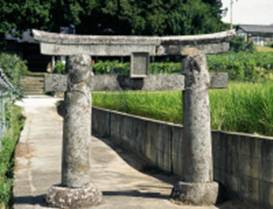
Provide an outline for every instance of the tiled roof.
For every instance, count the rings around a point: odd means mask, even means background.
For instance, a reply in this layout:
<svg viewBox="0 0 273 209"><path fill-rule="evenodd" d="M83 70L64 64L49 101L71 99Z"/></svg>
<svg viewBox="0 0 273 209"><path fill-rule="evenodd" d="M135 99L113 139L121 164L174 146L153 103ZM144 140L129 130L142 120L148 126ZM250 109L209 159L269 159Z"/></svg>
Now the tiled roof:
<svg viewBox="0 0 273 209"><path fill-rule="evenodd" d="M258 33L273 34L273 25L238 25L238 29L239 28L245 31L245 32L252 33Z"/></svg>

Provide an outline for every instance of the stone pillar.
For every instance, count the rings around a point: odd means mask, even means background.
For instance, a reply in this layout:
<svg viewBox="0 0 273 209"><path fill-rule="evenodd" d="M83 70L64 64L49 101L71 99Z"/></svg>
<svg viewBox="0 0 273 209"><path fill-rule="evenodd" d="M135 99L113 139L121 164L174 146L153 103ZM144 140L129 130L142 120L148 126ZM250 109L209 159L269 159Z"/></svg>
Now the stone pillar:
<svg viewBox="0 0 273 209"><path fill-rule="evenodd" d="M186 203L197 205L208 205L215 204L218 194L218 183L213 181L213 171L212 150L210 114L208 90L210 81L207 64L206 55L197 49L195 48L188 48L182 51L182 55L187 57L183 61L185 80L185 88L183 94L183 116L184 130L182 148L182 180L176 184L173 189L172 196L177 199Z"/></svg>
<svg viewBox="0 0 273 209"><path fill-rule="evenodd" d="M90 155L91 125L91 93L88 83L91 77L91 71L90 66L91 60L89 55L78 55L69 57L66 65L68 72L68 87L65 98L65 109L63 131L63 147L62 170L62 181L61 185L50 187L47 197L47 201L51 206L63 208L80 208L87 207L99 204L102 199L102 193L90 182Z"/></svg>

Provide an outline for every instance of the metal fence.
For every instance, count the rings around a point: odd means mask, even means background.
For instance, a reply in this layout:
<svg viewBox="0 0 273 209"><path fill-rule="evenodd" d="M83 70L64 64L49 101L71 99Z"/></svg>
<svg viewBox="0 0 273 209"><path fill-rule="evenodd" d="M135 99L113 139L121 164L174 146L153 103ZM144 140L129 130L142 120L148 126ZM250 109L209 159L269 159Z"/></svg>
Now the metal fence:
<svg viewBox="0 0 273 209"><path fill-rule="evenodd" d="M17 90L15 88L11 83L7 77L4 73L2 69L0 67L0 147L1 147L3 135L7 126L7 107L12 100L14 99L16 94L17 94Z"/></svg>

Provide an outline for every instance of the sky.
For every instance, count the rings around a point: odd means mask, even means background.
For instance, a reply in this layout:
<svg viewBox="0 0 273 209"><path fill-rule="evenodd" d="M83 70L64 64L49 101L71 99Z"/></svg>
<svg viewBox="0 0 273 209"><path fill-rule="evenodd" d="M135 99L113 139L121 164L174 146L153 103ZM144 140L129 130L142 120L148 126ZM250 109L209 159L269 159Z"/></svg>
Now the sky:
<svg viewBox="0 0 273 209"><path fill-rule="evenodd" d="M265 24L263 25L273 24L273 0L234 0L233 9L233 23L236 24ZM223 19L224 22L230 22L230 1L232 0L222 0L222 1L224 8L228 8L228 10L227 14Z"/></svg>

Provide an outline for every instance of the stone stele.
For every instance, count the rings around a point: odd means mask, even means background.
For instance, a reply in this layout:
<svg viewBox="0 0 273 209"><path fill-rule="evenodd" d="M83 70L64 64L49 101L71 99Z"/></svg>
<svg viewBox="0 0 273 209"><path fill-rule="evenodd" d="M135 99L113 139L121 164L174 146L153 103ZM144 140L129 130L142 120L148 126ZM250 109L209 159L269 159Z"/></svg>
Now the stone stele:
<svg viewBox="0 0 273 209"><path fill-rule="evenodd" d="M183 160L182 164L183 172L182 178L174 187L172 193L173 197L186 203L197 205L210 205L215 204L218 194L218 183L213 181L212 154L211 134L210 113L208 91L210 80L210 78L207 67L207 63L205 54L195 48L189 48L183 51L183 54L187 55L184 61L185 88L183 92L184 124L184 133L182 149Z"/></svg>
<svg viewBox="0 0 273 209"><path fill-rule="evenodd" d="M68 58L67 68L68 72L68 87L65 98L65 110L63 132L63 147L62 170L62 181L61 185L51 186L47 195L47 201L52 207L67 208L80 208L93 206L99 204L102 199L102 193L91 183L90 174L90 161L89 163L90 155L91 125L91 98L90 89L87 84L91 76L90 68L91 58L87 55L75 55Z"/></svg>

